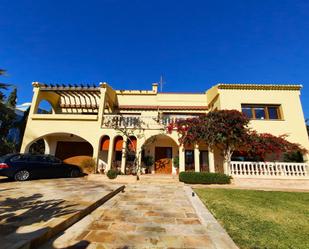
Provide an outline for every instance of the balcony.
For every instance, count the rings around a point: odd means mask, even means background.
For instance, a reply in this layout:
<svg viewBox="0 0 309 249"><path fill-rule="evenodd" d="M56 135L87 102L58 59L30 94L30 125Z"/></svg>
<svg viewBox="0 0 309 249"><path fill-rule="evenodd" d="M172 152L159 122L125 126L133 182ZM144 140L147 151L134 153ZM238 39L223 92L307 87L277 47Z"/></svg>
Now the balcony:
<svg viewBox="0 0 309 249"><path fill-rule="evenodd" d="M168 125L175 122L180 119L183 119L195 117L197 116L189 115L173 115L153 116L130 115L104 115L103 122L103 128L128 128L157 129L163 129Z"/></svg>

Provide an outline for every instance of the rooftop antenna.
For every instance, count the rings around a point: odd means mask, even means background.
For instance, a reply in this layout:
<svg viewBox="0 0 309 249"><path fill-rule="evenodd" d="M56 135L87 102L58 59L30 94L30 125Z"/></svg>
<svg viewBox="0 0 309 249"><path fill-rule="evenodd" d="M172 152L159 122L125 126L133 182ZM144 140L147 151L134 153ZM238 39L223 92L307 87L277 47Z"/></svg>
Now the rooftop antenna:
<svg viewBox="0 0 309 249"><path fill-rule="evenodd" d="M160 90L162 93L163 89L163 85L164 83L163 76L161 73L160 78L160 83L159 81L160 86Z"/></svg>

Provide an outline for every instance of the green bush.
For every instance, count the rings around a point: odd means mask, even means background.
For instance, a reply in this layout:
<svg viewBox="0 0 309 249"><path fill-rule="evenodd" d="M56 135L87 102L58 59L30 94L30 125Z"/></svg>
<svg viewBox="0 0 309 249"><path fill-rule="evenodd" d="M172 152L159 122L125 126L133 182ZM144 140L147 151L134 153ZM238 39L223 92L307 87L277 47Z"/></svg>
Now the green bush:
<svg viewBox="0 0 309 249"><path fill-rule="evenodd" d="M179 181L186 183L193 184L230 184L231 181L231 177L227 175L219 173L190 172L181 172L179 175Z"/></svg>
<svg viewBox="0 0 309 249"><path fill-rule="evenodd" d="M107 177L110 179L115 179L117 177L118 173L119 172L113 169L110 169L107 173Z"/></svg>
<svg viewBox="0 0 309 249"><path fill-rule="evenodd" d="M176 155L173 159L173 164L175 168L179 168L179 157L177 156Z"/></svg>

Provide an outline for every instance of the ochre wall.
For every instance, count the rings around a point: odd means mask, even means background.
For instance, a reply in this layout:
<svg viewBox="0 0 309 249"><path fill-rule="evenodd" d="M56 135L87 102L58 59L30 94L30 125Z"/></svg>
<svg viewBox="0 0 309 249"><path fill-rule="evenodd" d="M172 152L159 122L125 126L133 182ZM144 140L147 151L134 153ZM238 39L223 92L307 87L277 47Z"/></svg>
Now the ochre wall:
<svg viewBox="0 0 309 249"><path fill-rule="evenodd" d="M260 133L270 133L276 135L288 134L288 141L299 143L309 150L309 144L307 131L306 129L304 116L300 100L300 91L284 90L247 90L219 89L220 99L220 109L235 109L241 111L241 104L280 104L282 112L282 120L251 120L249 125Z"/></svg>

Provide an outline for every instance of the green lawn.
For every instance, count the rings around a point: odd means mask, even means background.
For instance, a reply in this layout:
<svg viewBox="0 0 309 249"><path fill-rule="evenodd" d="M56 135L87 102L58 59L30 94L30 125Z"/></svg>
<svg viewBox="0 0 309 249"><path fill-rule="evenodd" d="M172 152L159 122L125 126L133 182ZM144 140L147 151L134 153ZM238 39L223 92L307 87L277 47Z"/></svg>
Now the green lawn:
<svg viewBox="0 0 309 249"><path fill-rule="evenodd" d="M246 190L224 189L194 189L204 203L216 218L223 226L238 246L242 249L246 248L255 249L283 249L287 248L292 249L309 249L309 193L275 192Z"/></svg>

